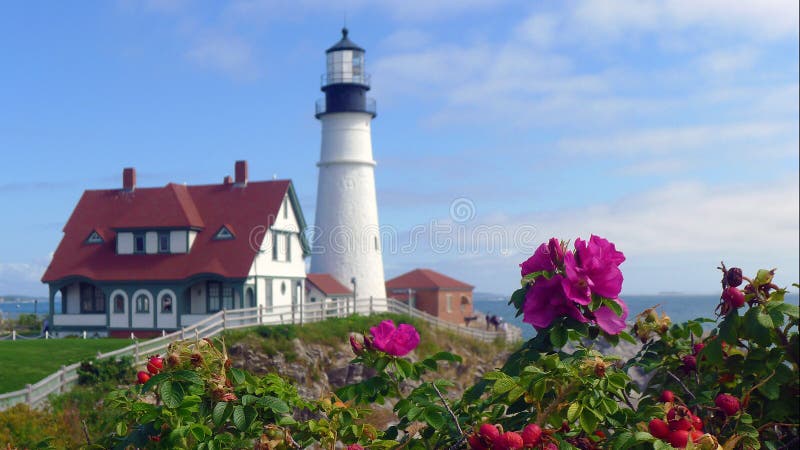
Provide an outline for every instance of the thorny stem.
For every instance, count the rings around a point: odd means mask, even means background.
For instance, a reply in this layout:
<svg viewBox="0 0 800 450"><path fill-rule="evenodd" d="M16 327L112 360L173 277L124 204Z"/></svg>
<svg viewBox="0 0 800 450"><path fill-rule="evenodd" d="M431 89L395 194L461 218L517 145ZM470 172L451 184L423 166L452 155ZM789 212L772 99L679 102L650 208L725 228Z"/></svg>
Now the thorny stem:
<svg viewBox="0 0 800 450"><path fill-rule="evenodd" d="M556 398L549 404L547 408L538 412L536 418L535 423L541 426L543 422L553 411L557 409L565 397L577 386L574 382L567 385L564 389L560 391Z"/></svg>
<svg viewBox="0 0 800 450"><path fill-rule="evenodd" d="M666 373L672 377L675 381L679 383L679 384L690 397L694 400L696 400L695 396L678 377L671 372L671 371L667 370Z"/></svg>
<svg viewBox="0 0 800 450"><path fill-rule="evenodd" d="M89 446L93 445L92 444L89 434L85 419L81 420L82 425L82 429L85 436L88 447Z"/></svg>
<svg viewBox="0 0 800 450"><path fill-rule="evenodd" d="M434 390L440 399L442 403L451 416L458 430L460 435L465 435L460 425L456 416L452 410L447 403L446 400L435 384L436 383L431 383Z"/></svg>

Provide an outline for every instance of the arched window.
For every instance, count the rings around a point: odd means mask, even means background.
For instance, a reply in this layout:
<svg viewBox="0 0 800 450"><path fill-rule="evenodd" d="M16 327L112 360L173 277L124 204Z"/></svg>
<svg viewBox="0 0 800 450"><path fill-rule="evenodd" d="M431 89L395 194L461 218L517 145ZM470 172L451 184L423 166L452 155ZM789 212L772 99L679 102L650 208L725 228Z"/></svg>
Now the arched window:
<svg viewBox="0 0 800 450"><path fill-rule="evenodd" d="M123 295L121 294L116 294L113 299L113 312L119 314L124 314L125 312L125 299Z"/></svg>
<svg viewBox="0 0 800 450"><path fill-rule="evenodd" d="M255 307L256 305L253 289L249 288L246 291L246 295L247 305L250 307Z"/></svg>
<svg viewBox="0 0 800 450"><path fill-rule="evenodd" d="M150 298L145 294L140 294L135 298L136 310L137 313L149 313L150 309Z"/></svg>
<svg viewBox="0 0 800 450"><path fill-rule="evenodd" d="M173 299L171 295L169 294L164 294L161 298L161 312L164 313L171 314L173 310Z"/></svg>

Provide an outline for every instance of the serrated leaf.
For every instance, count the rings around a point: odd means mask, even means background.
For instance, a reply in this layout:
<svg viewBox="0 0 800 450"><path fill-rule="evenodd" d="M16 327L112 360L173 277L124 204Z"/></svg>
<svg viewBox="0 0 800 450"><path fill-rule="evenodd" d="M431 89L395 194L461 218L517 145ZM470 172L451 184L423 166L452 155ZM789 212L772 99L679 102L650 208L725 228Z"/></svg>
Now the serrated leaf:
<svg viewBox="0 0 800 450"><path fill-rule="evenodd" d="M567 420L570 422L574 422L579 416L581 412L582 408L581 404L577 402L573 402L569 407L567 411Z"/></svg>
<svg viewBox="0 0 800 450"><path fill-rule="evenodd" d="M492 391L495 395L501 395L506 393L513 389L517 384L512 378L507 375L503 377L496 380L493 386Z"/></svg>
<svg viewBox="0 0 800 450"><path fill-rule="evenodd" d="M183 386L179 383L167 380L162 383L159 388L159 392L164 405L173 409L179 407L184 395Z"/></svg>
<svg viewBox="0 0 800 450"><path fill-rule="evenodd" d="M247 428L247 421L245 413L244 406L240 405L236 405L233 409L233 423L236 428L244 432Z"/></svg>
<svg viewBox="0 0 800 450"><path fill-rule="evenodd" d="M227 420L232 411L231 403L226 402L217 402L212 411L212 420L215 426L218 427Z"/></svg>
<svg viewBox="0 0 800 450"><path fill-rule="evenodd" d="M233 383L237 385L242 383L244 382L246 378L246 374L243 370L236 368L230 368L230 373Z"/></svg>
<svg viewBox="0 0 800 450"><path fill-rule="evenodd" d="M437 408L430 407L425 409L424 414L425 421L435 429L440 429L445 425L446 421L445 416L442 411Z"/></svg>
<svg viewBox="0 0 800 450"><path fill-rule="evenodd" d="M594 432L596 428L599 421L597 417L594 412L587 408L583 408L579 416L579 420L581 428L588 434L590 434Z"/></svg>
<svg viewBox="0 0 800 450"><path fill-rule="evenodd" d="M291 409L286 402L276 397L272 396L265 396L258 401L259 405L265 408L272 410L275 414L279 415L288 414L291 412Z"/></svg>
<svg viewBox="0 0 800 450"><path fill-rule="evenodd" d="M551 329L549 334L550 340L554 348L561 348L566 344L567 340L567 330L563 327L558 325L554 325Z"/></svg>

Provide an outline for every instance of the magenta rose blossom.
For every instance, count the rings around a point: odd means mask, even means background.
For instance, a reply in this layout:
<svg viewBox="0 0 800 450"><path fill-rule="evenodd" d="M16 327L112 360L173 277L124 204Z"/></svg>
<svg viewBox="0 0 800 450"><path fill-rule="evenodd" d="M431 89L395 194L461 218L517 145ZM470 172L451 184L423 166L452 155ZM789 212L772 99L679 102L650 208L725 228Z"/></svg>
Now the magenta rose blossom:
<svg viewBox="0 0 800 450"><path fill-rule="evenodd" d="M584 323L592 321L608 334L617 334L626 328L625 321L628 315L627 305L618 297L622 287L623 277L618 265L625 261L625 256L615 248L614 244L603 238L592 235L588 242L579 238L575 240L574 251L570 251L563 247L560 241L554 238L539 246L531 257L520 265L523 278L531 273L545 272L531 280L526 280L529 284L522 307L525 322L539 329L549 327L557 317L567 316ZM593 297L601 297L616 302L622 308L622 315L617 315L609 306L602 306L593 311L589 310Z"/></svg>
<svg viewBox="0 0 800 450"><path fill-rule="evenodd" d="M544 328L550 325L556 317L566 315L582 322L588 321L576 306L565 295L562 286L562 275L556 275L549 280L543 277L538 277L534 285L529 288L526 294L526 300L523 306L523 321L532 325L537 328Z"/></svg>
<svg viewBox="0 0 800 450"><path fill-rule="evenodd" d="M413 326L406 324L400 324L397 328L392 320L384 320L377 326L369 328L373 338L373 346L377 349L393 356L404 356L413 350L418 346L420 339L418 332Z"/></svg>
<svg viewBox="0 0 800 450"><path fill-rule="evenodd" d="M626 328L626 324L625 321L629 312L627 305L621 299L614 299L612 300L622 307L622 315L618 316L612 309L606 306L602 306L594 311L595 321L599 327L609 334L613 335L618 334Z"/></svg>

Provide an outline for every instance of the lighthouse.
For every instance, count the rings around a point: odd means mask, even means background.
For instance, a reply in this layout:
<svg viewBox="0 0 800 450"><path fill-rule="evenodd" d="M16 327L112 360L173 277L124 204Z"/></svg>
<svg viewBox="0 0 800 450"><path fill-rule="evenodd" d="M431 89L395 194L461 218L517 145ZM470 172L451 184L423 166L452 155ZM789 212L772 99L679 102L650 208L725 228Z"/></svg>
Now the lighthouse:
<svg viewBox="0 0 800 450"><path fill-rule="evenodd" d="M341 283L354 289L355 296L360 299L386 297L375 183L375 161L373 157L371 138L371 121L376 116L375 101L366 95L370 88L370 77L365 71L365 50L349 39L348 30L343 28L341 40L326 51L326 72L322 78L321 89L325 97L316 103L316 118L320 120L322 128L320 160L317 164L319 170L313 250L311 261L311 273L329 273Z"/></svg>

